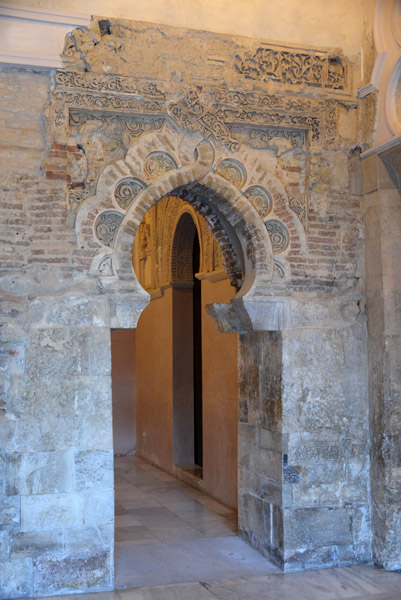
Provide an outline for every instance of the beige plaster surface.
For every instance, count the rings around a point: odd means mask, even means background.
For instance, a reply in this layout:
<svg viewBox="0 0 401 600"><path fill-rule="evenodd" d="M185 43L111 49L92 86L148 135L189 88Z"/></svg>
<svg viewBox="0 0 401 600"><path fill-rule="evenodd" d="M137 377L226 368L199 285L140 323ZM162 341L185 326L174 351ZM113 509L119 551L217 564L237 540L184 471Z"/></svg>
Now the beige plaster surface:
<svg viewBox="0 0 401 600"><path fill-rule="evenodd" d="M171 471L173 462L173 405L172 332L172 288L166 290L163 297L153 300L144 311L139 320L136 332L136 373L137 389L136 387L137 454L166 470Z"/></svg>
<svg viewBox="0 0 401 600"><path fill-rule="evenodd" d="M242 35L299 44L318 45L326 47L341 47L346 55L354 55L360 52L362 34L363 12L366 8L367 0L341 0L324 2L320 0L294 0L265 2L265 0L214 0L157 0L133 2L129 0L117 0L111 4L106 0L87 0L83 2L79 0L13 0L12 4L72 12L138 20L236 35Z"/></svg>
<svg viewBox="0 0 401 600"><path fill-rule="evenodd" d="M178 291L168 287L162 297L153 300L141 315L136 333L137 405L137 454L171 473L175 464L184 463L173 459L173 405L174 393L173 384L185 387L185 376L178 384L177 375L173 376L173 345L178 347L177 363L187 373L189 369L180 353L185 352L182 337L173 339L177 332L172 326L173 294ZM203 308L202 326L203 330L202 352L203 368L202 388L203 392L203 491L232 508L237 509L237 432L238 422L237 335L219 333L214 323ZM202 307L212 302L228 302L235 292L226 279L213 283L207 280L202 280ZM183 415L189 432L192 426L188 415Z"/></svg>
<svg viewBox="0 0 401 600"><path fill-rule="evenodd" d="M206 313L205 306L213 302L229 302L234 295L234 290L227 279L213 283L207 280L202 281L202 295L203 311L202 322L203 344L202 350L203 370L203 416L204 438L204 491L233 508L237 508L238 500L237 478L238 452L238 386L237 363L237 334L220 333L212 320Z"/></svg>
<svg viewBox="0 0 401 600"><path fill-rule="evenodd" d="M135 382L135 330L123 330L111 331L112 371L112 391L113 413L113 442L115 455L124 455L135 452L136 442L135 405L136 380Z"/></svg>

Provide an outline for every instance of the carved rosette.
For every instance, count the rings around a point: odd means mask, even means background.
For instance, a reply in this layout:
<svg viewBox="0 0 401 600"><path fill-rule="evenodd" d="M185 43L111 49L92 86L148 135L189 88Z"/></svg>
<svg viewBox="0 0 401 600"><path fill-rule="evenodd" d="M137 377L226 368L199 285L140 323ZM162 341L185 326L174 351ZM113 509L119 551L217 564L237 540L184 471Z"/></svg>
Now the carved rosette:
<svg viewBox="0 0 401 600"><path fill-rule="evenodd" d="M245 183L247 178L246 171L243 165L237 161L233 159L225 159L219 162L215 170L218 175L219 175L231 183L240 190Z"/></svg>
<svg viewBox="0 0 401 600"><path fill-rule="evenodd" d="M117 233L117 231L121 223L123 218L123 214L113 211L105 211L98 216L95 222L94 228L97 239L104 245L111 248Z"/></svg>
<svg viewBox="0 0 401 600"><path fill-rule="evenodd" d="M147 156L144 162L143 169L145 175L149 181L153 181L162 175L169 171L178 168L173 158L168 154L164 152L153 152Z"/></svg>
<svg viewBox="0 0 401 600"><path fill-rule="evenodd" d="M290 235L288 230L286 226L280 221L272 219L265 223L266 228L269 234L272 246L273 252L278 253L282 252L287 249L290 239Z"/></svg>
<svg viewBox="0 0 401 600"><path fill-rule="evenodd" d="M123 210L127 210L133 201L136 197L146 186L143 182L136 178L132 177L128 177L120 181L117 185L114 194L115 199L118 204Z"/></svg>
<svg viewBox="0 0 401 600"><path fill-rule="evenodd" d="M255 185L248 188L244 193L244 194L248 199L257 211L262 218L266 217L270 212L272 208L272 202L270 197L266 190L261 186Z"/></svg>

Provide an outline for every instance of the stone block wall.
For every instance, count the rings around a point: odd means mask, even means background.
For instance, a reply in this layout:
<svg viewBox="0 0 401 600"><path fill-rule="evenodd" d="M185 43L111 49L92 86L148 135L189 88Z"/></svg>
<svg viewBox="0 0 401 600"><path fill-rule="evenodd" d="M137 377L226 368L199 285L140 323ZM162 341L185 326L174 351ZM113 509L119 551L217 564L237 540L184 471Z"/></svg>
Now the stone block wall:
<svg viewBox="0 0 401 600"><path fill-rule="evenodd" d="M286 487L283 476L282 403L282 338L279 333L261 332L241 334L239 345L239 436L238 440L239 454L239 501L238 522L240 532L252 545L265 554L281 567L284 567L283 495L285 495Z"/></svg>
<svg viewBox="0 0 401 600"><path fill-rule="evenodd" d="M366 260L366 291L369 340L369 379L371 446L372 509L373 527L373 558L377 564L391 570L399 570L401 566L401 542L399 534L401 522L400 496L401 492L400 427L400 406L401 398L400 376L401 334L400 317L401 313L400 294L401 269L399 259L401 247L401 192L399 182L399 162L400 150L399 146L378 156L370 156L363 160L358 180L360 192L363 196L363 210L366 238L365 254Z"/></svg>
<svg viewBox="0 0 401 600"><path fill-rule="evenodd" d="M48 75L3 68L0 73L2 133L0 143L0 200L2 239L0 326L1 364L0 446L1 450L0 507L0 598L7 598L88 590L110 589L113 584L114 509L110 369L110 330L107 321L109 312L104 300L86 296L91 284L78 291L83 279L78 265L72 267L70 255L75 245L75 234L65 226L65 183L47 181L39 171L45 148L42 124L50 79Z"/></svg>
<svg viewBox="0 0 401 600"><path fill-rule="evenodd" d="M4 505L2 509L4 541L4 562L0 562L4 597L15 595L48 595L79 590L101 590L113 587L114 503L113 449L111 422L110 331L105 322L99 326L105 312L101 302L90 303L86 298L57 298L46 296L31 302L26 315L24 348L26 359L24 371L13 378L7 404L6 417L2 423L6 456ZM23 569L21 588L14 570Z"/></svg>
<svg viewBox="0 0 401 600"><path fill-rule="evenodd" d="M287 571L370 561L371 549L369 454L369 414L367 384L366 349L367 342L365 321L355 300L344 304L313 302L313 317L307 302L292 306L293 327L278 333L242 334L240 347L239 498L240 505L239 520L240 531L252 544ZM328 320L333 318L337 311L339 321Z"/></svg>
<svg viewBox="0 0 401 600"><path fill-rule="evenodd" d="M353 564L370 560L371 548L369 457L369 418L366 357L367 338L364 316L358 316L358 308L355 302L355 319L346 316L341 306L343 324L315 323L315 327L305 326L283 333L283 433L286 443L283 453L285 465L283 471L287 489L284 504L285 565L288 570L334 564Z"/></svg>

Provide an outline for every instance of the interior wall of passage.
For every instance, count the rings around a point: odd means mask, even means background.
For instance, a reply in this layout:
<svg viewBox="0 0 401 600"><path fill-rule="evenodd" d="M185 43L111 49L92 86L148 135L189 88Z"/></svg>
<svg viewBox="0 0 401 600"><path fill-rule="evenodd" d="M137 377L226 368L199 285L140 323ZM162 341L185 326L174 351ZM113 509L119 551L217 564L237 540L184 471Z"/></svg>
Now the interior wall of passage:
<svg viewBox="0 0 401 600"><path fill-rule="evenodd" d="M194 220L200 233L202 316L203 462L204 466L202 487L204 491L230 507L237 508L237 434L238 420L237 335L219 333L205 306L214 302L229 302L236 293L224 272L221 254L203 219L185 202L177 198L166 198L147 213L135 239L133 258L139 280L153 297L139 319L136 334L137 350L136 369L137 391L137 451L139 455L173 474L176 466L190 466L195 458L188 445L193 443L193 419L188 411L183 414L187 400L193 403L193 376L192 349L187 346L192 343L192 287L188 280L187 253L192 254L192 249L181 248L186 253L181 257L173 250L173 241L184 214ZM168 204L173 215L172 225L168 227L157 215L166 215L163 204ZM164 277L168 275L177 277L178 282L167 283ZM156 289L150 285L151 281L165 284ZM180 277L186 280L180 285ZM181 438L186 429L188 435ZM144 259L148 250L148 260Z"/></svg>
<svg viewBox="0 0 401 600"><path fill-rule="evenodd" d="M130 329L124 330L111 330L112 384L113 424L113 438L114 454L118 456L123 455L131 455L135 453L136 449L136 378L135 357L136 353L135 330Z"/></svg>

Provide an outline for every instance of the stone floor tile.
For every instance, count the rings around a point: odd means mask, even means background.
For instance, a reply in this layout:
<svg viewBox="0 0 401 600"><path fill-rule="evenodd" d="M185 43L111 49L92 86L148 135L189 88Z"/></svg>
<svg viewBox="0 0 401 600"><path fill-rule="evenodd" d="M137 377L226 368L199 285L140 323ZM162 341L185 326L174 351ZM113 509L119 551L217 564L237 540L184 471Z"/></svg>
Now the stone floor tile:
<svg viewBox="0 0 401 600"><path fill-rule="evenodd" d="M200 539L205 538L206 536L192 527L172 529L152 530L153 534L163 543L167 542L186 541Z"/></svg>
<svg viewBox="0 0 401 600"><path fill-rule="evenodd" d="M116 561L115 585L117 589L136 587L148 587L154 585L164 585L178 583L206 581L227 577L275 573L280 570L270 563L236 536L218 538L192 539L188 541L144 545L138 544L134 546L120 548L116 547L115 555Z"/></svg>
<svg viewBox="0 0 401 600"><path fill-rule="evenodd" d="M131 527L116 528L115 533L115 538L116 542L127 541L137 541L142 540L155 539L155 537L151 531L147 527L141 526L133 526Z"/></svg>
<svg viewBox="0 0 401 600"><path fill-rule="evenodd" d="M213 600L216 596L211 595L203 586L197 583L192 584L184 584L147 588L120 591L119 593L121 600Z"/></svg>
<svg viewBox="0 0 401 600"><path fill-rule="evenodd" d="M303 599L312 600L357 600L357 598L368 598L372 600L378 600L383 592L377 585L371 586L367 590L366 583L353 572L344 572L343 568L301 572L253 577L243 577L205 583L205 587L220 600L236 600L264 598L271 600L299 600ZM389 592L391 600L399 600L401 596L401 585L395 595L395 591Z"/></svg>
<svg viewBox="0 0 401 600"><path fill-rule="evenodd" d="M237 536L237 527L230 523L219 520L198 521L198 523L195 518L191 523L194 528L206 536L208 537Z"/></svg>
<svg viewBox="0 0 401 600"><path fill-rule="evenodd" d="M161 507L161 504L154 500L147 497L143 498L122 499L118 503L125 509L129 511L138 508Z"/></svg>
<svg viewBox="0 0 401 600"><path fill-rule="evenodd" d="M86 594L82 594L76 595L77 594L69 595L49 596L37 598L34 600L67 600L68 597L71 600L121 600L119 592L115 591L111 591L107 592L99 592Z"/></svg>
<svg viewBox="0 0 401 600"><path fill-rule="evenodd" d="M115 527L120 528L132 526L137 526L141 525L141 522L136 519L132 514L127 513L124 510L124 514L119 514L119 516L116 512L115 521Z"/></svg>

